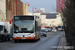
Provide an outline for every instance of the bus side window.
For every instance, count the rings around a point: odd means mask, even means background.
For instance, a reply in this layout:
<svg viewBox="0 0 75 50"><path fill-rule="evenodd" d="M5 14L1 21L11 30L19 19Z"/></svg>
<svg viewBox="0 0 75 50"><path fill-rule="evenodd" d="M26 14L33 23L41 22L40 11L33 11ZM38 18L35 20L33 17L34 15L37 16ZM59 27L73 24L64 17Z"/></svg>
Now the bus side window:
<svg viewBox="0 0 75 50"><path fill-rule="evenodd" d="M35 32L38 31L38 23L39 22L35 21Z"/></svg>

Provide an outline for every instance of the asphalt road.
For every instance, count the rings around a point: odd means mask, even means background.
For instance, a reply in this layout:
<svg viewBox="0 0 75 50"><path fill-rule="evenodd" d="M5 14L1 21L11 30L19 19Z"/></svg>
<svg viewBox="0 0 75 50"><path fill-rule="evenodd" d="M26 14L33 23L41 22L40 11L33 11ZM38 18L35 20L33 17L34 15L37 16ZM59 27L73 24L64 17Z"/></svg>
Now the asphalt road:
<svg viewBox="0 0 75 50"><path fill-rule="evenodd" d="M26 41L17 42L19 43L14 43L13 41L1 42L0 43L0 50L56 50L58 49L52 47L54 46L58 46L59 41L62 33L61 31L57 31L55 34L55 32L51 32L47 33L47 37L42 36L40 40L35 42L31 41L26 40L28 41L24 40Z"/></svg>

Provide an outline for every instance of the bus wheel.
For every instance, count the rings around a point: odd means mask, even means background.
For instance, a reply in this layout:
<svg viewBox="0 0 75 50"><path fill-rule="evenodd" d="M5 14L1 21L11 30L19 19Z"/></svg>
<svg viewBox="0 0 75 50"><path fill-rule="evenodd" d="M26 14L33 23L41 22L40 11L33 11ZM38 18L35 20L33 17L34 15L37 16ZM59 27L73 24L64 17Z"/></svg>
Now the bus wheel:
<svg viewBox="0 0 75 50"><path fill-rule="evenodd" d="M18 40L14 40L15 44L17 41Z"/></svg>
<svg viewBox="0 0 75 50"><path fill-rule="evenodd" d="M41 38L37 39L40 40L40 39Z"/></svg>
<svg viewBox="0 0 75 50"><path fill-rule="evenodd" d="M38 40L33 40L33 42L36 42Z"/></svg>
<svg viewBox="0 0 75 50"><path fill-rule="evenodd" d="M10 38L8 38L8 41L10 41Z"/></svg>
<svg viewBox="0 0 75 50"><path fill-rule="evenodd" d="M1 36L2 40L3 43L5 40L5 36Z"/></svg>
<svg viewBox="0 0 75 50"><path fill-rule="evenodd" d="M6 36L5 41L7 41L8 40Z"/></svg>
<svg viewBox="0 0 75 50"><path fill-rule="evenodd" d="M6 41L5 40L5 38L2 38L2 42Z"/></svg>
<svg viewBox="0 0 75 50"><path fill-rule="evenodd" d="M47 35L43 35L46 37L47 37Z"/></svg>

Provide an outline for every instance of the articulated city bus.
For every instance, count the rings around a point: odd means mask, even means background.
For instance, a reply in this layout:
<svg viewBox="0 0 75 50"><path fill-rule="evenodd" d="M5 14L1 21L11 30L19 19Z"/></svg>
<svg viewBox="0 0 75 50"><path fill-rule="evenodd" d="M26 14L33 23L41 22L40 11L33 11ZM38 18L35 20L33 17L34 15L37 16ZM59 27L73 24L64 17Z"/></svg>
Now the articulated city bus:
<svg viewBox="0 0 75 50"><path fill-rule="evenodd" d="M13 16L12 24L13 32L12 36L13 35L12 37L15 43L16 42L18 41L16 40L28 40L26 39L33 40L40 40L41 35L40 31L41 33L40 29L41 31L41 21L37 16L31 15L32 16L28 15L24 15L26 16Z"/></svg>

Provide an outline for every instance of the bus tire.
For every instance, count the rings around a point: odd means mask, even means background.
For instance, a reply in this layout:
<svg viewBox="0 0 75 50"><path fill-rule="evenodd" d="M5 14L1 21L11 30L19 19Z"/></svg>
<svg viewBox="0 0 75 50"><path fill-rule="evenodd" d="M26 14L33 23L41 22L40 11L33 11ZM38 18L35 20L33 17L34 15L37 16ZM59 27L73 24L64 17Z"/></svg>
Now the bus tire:
<svg viewBox="0 0 75 50"><path fill-rule="evenodd" d="M17 40L14 40L14 43L17 43Z"/></svg>
<svg viewBox="0 0 75 50"><path fill-rule="evenodd" d="M10 38L8 38L8 41L10 41Z"/></svg>
<svg viewBox="0 0 75 50"><path fill-rule="evenodd" d="M40 39L41 38L37 39L40 40Z"/></svg>
<svg viewBox="0 0 75 50"><path fill-rule="evenodd" d="M36 39L34 40L32 41L35 42L38 40Z"/></svg>
<svg viewBox="0 0 75 50"><path fill-rule="evenodd" d="M9 39L6 37L5 40L6 41Z"/></svg>
<svg viewBox="0 0 75 50"><path fill-rule="evenodd" d="M5 38L2 38L2 42L6 41L5 40Z"/></svg>
<svg viewBox="0 0 75 50"><path fill-rule="evenodd" d="M2 38L2 42L4 42L6 38L5 37L3 34L1 37Z"/></svg>
<svg viewBox="0 0 75 50"><path fill-rule="evenodd" d="M46 33L44 36L47 37Z"/></svg>
<svg viewBox="0 0 75 50"><path fill-rule="evenodd" d="M6 35L5 40L6 41L8 41L8 37Z"/></svg>

